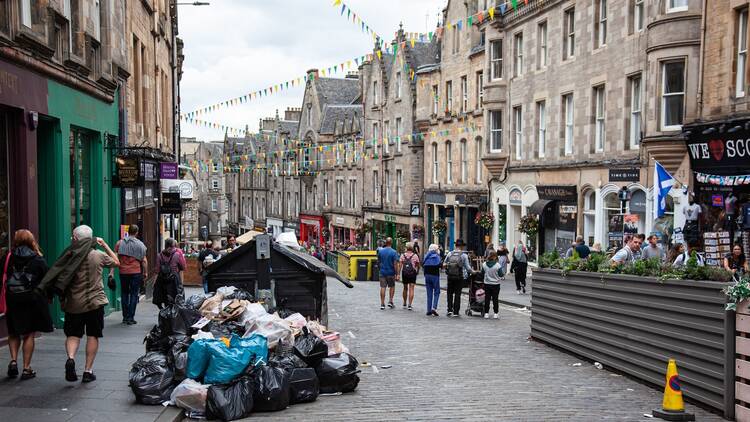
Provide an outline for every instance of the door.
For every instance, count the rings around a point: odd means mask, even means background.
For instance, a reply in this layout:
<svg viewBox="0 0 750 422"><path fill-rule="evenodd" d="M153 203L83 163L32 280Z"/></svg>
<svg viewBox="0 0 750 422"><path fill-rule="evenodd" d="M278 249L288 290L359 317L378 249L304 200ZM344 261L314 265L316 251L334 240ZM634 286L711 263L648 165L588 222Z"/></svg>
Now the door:
<svg viewBox="0 0 750 422"><path fill-rule="evenodd" d="M76 227L84 224L95 227L92 221L92 212L91 201L92 195L91 182L92 178L91 157L91 143L84 132L75 129L71 129L69 137L70 183L70 200L71 208L70 221L71 231Z"/></svg>
<svg viewBox="0 0 750 422"><path fill-rule="evenodd" d="M10 248L11 237L10 233L11 229L10 222L10 204L9 189L10 181L9 146L8 125L6 116L3 112L0 116L0 249L6 248Z"/></svg>

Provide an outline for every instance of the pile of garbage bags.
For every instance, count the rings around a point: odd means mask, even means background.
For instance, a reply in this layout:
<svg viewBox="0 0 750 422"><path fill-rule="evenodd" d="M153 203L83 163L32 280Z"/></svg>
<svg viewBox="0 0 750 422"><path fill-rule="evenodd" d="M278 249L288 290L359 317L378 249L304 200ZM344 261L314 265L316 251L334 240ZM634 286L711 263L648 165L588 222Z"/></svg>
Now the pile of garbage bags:
<svg viewBox="0 0 750 422"><path fill-rule="evenodd" d="M183 409L188 417L229 421L248 417L251 413L281 411L291 405L315 401L320 394L348 393L355 390L359 382L359 363L342 343L340 335L284 306L269 311L265 304L256 302L249 292L231 287L222 287L213 295L194 295L160 311L157 323L144 339L146 353L133 364L129 376L130 387L138 403L150 405L169 404Z"/></svg>

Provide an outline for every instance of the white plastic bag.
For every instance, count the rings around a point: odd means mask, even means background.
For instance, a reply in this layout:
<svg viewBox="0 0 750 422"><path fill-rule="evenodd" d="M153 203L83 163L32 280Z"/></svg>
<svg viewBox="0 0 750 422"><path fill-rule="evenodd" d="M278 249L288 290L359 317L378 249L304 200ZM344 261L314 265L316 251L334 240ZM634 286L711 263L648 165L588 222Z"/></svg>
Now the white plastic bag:
<svg viewBox="0 0 750 422"><path fill-rule="evenodd" d="M178 385L173 391L170 397L172 404L185 410L192 415L205 414L206 401L209 385L204 385L188 378Z"/></svg>
<svg viewBox="0 0 750 422"><path fill-rule="evenodd" d="M255 320L268 314L265 309L261 304L257 303L250 303L245 309L245 310L241 315L238 321L244 325L246 329L251 328Z"/></svg>
<svg viewBox="0 0 750 422"><path fill-rule="evenodd" d="M336 332L332 332L326 334L321 337L324 340L328 347L328 355L330 356L335 354L344 353L349 353L349 349L341 342L341 337L340 333Z"/></svg>
<svg viewBox="0 0 750 422"><path fill-rule="evenodd" d="M220 294L224 297L231 295L235 290L236 292L237 288L233 286L225 286L218 288L216 294Z"/></svg>
<svg viewBox="0 0 750 422"><path fill-rule="evenodd" d="M293 331L289 322L282 319L275 313L273 314L267 314L255 320L253 324L245 333L242 337L248 337L254 334L261 334L267 338L269 350L275 348L279 341L282 340L288 344L294 344Z"/></svg>
<svg viewBox="0 0 750 422"><path fill-rule="evenodd" d="M215 339L214 335L210 332L199 330L197 333L190 337L194 340L203 339Z"/></svg>
<svg viewBox="0 0 750 422"><path fill-rule="evenodd" d="M306 325L307 321L304 316L299 313L295 313L284 319L289 322L293 328L300 329Z"/></svg>

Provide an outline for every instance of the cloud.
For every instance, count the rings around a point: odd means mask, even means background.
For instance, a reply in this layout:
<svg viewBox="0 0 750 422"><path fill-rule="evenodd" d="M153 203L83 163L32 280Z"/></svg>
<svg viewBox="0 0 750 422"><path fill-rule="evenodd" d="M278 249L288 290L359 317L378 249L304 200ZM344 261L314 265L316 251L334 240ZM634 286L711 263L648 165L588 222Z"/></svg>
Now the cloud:
<svg viewBox="0 0 750 422"><path fill-rule="evenodd" d="M210 6L179 6L179 35L185 42L184 72L181 84L181 108L184 113L304 75L309 68L324 69L372 52L373 40L358 25L340 15L340 9L332 7L333 0L212 0ZM407 32L423 32L434 29L440 12L445 6L447 0L345 0L344 2L374 30L387 40L392 39L401 22ZM203 116L204 120L242 129L248 126L252 131L257 130L259 119L271 116L278 110L281 116L287 107L300 107L304 87L296 88ZM182 136L193 137L203 140L215 140L224 138L221 131L203 128L182 122Z"/></svg>

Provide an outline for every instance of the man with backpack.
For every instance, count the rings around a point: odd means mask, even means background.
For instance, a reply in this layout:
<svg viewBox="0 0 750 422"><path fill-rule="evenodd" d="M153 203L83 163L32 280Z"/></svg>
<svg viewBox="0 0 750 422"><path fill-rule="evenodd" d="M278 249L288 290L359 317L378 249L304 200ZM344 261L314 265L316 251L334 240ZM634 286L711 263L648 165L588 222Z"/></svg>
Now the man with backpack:
<svg viewBox="0 0 750 422"><path fill-rule="evenodd" d="M385 298L386 288L389 288L389 308L394 308L393 300L395 292L395 283L399 278L400 271L399 266L399 255L392 247L392 239L387 237L384 247L378 249L377 254L379 269L381 310L385 310Z"/></svg>
<svg viewBox="0 0 750 422"><path fill-rule="evenodd" d="M412 305L414 297L414 291L416 283L416 279L419 272L420 262L418 254L415 253L413 243L406 243L406 251L400 258L402 280L404 288L403 293L403 307L407 309L407 294L408 296L408 310L413 310Z"/></svg>
<svg viewBox="0 0 750 422"><path fill-rule="evenodd" d="M464 285L470 274L477 272L472 269L468 258L468 254L464 251L465 243L459 238L455 243L456 248L447 254L443 263L447 276L447 317L460 317L461 296Z"/></svg>
<svg viewBox="0 0 750 422"><path fill-rule="evenodd" d="M148 271L148 261L146 256L147 248L137 237L139 233L139 227L133 224L128 227L128 234L116 243L115 248L120 264L119 268L121 287L122 315L122 323L128 325L136 324L134 317L139 299L141 286L147 277Z"/></svg>
<svg viewBox="0 0 750 422"><path fill-rule="evenodd" d="M178 252L176 246L178 245L174 239L169 238L165 240L165 248L158 257L158 274L154 285L153 302L160 309L175 303L177 296L184 293L180 276L180 272L185 270L186 266L184 255Z"/></svg>

